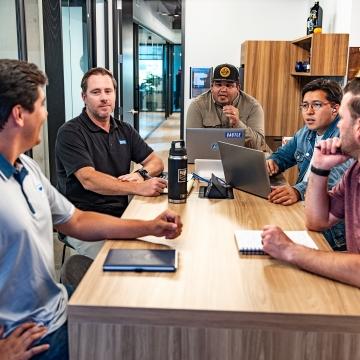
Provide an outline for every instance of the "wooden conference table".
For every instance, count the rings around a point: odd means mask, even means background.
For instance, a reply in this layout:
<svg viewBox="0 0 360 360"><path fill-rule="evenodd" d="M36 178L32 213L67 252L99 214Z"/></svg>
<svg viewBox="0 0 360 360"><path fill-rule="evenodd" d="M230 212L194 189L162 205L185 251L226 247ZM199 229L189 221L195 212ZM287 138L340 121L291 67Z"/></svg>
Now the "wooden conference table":
<svg viewBox="0 0 360 360"><path fill-rule="evenodd" d="M272 204L261 198L235 190L235 200L217 200L199 199L195 187L185 205L169 205L166 196L151 198L135 197L124 214L125 218L150 219L169 206L180 214L184 225L182 236L175 240L161 242L179 249L179 269L174 273L104 273L101 268L109 248L156 247L161 246L137 241L107 241L70 301L69 308L69 334L71 359L197 360L264 359L282 360L297 359L360 359L360 290L311 274L265 256L240 256L235 245L234 234L235 229L261 229L264 224L276 224L288 230L304 230L303 204L299 203L288 207ZM311 233L320 248L326 249L326 245L319 234ZM154 237L146 237L151 241L160 241Z"/></svg>

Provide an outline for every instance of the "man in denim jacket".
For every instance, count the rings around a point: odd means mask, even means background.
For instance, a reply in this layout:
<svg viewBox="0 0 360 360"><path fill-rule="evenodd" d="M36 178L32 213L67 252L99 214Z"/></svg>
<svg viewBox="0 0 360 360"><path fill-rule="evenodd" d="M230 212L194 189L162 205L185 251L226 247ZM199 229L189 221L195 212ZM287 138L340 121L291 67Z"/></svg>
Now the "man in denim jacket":
<svg viewBox="0 0 360 360"><path fill-rule="evenodd" d="M340 119L338 113L340 104L342 97L342 88L334 81L322 79L316 79L305 85L302 91L302 96L303 100L300 106L305 126L299 130L287 144L281 147L267 159L267 166L269 174L272 175L286 170L297 164L299 170L299 174L295 186L284 185L274 188L269 196L269 201L277 204L290 205L296 202L304 199L314 147L321 140L339 136L339 131L337 125ZM345 250L345 231L343 223L339 223L330 229L325 231L324 235L334 250ZM328 179L328 188L331 189L340 179L352 161L350 160L345 163L333 168Z"/></svg>

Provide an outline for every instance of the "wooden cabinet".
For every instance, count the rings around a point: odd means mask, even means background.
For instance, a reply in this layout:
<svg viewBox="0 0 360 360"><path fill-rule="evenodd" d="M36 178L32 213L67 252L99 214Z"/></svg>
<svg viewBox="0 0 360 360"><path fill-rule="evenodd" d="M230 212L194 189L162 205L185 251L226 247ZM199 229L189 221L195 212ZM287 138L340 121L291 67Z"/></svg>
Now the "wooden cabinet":
<svg viewBox="0 0 360 360"><path fill-rule="evenodd" d="M246 41L241 46L241 62L244 66L244 79L243 90L254 97L262 104L265 114L265 132L267 136L292 136L303 124L302 118L297 106L301 101L301 89L308 82L318 77L344 77L346 73L349 34L314 34L294 41ZM310 60L310 72L295 72L296 61Z"/></svg>
<svg viewBox="0 0 360 360"><path fill-rule="evenodd" d="M299 128L298 109L299 100L298 89L299 79L290 75L290 42L284 41L247 41L242 44L241 51L241 62L244 66L244 91L258 100L261 104L264 110L265 116L265 134L269 136L290 136Z"/></svg>
<svg viewBox="0 0 360 360"><path fill-rule="evenodd" d="M291 42L290 51L291 60L294 65L297 60L310 60L310 72L301 73L297 72L293 69L291 74L295 76L346 76L349 34L314 34L296 40Z"/></svg>

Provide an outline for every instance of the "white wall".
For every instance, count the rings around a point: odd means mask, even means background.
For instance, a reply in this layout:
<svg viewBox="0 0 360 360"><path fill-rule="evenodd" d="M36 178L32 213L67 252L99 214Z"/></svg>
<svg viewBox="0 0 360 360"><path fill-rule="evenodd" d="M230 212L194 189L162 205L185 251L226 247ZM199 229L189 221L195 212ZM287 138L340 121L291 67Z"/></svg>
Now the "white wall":
<svg viewBox="0 0 360 360"><path fill-rule="evenodd" d="M221 63L227 62L240 66L240 53L241 43L247 40L292 40L306 35L306 22L310 8L314 5L314 0L221 0L185 0L186 11L185 24L185 69L184 73L185 79L185 119L187 109L191 101L189 97L190 80L189 67L214 66ZM358 19L360 12L360 0L321 0L320 4L323 9L323 32L350 33L350 46L360 46L360 23Z"/></svg>
<svg viewBox="0 0 360 360"><path fill-rule="evenodd" d="M350 42L349 46L354 47L360 47L360 23L359 19L360 13L360 1L358 0L353 0L352 4L351 17L350 41Z"/></svg>
<svg viewBox="0 0 360 360"><path fill-rule="evenodd" d="M351 17L352 3L359 0L320 0L320 5L323 10L323 32L330 33L350 33L351 29ZM315 1L308 0L308 10L312 7Z"/></svg>
<svg viewBox="0 0 360 360"><path fill-rule="evenodd" d="M306 35L306 21L308 14L307 0L221 0L186 0L185 35L185 119L187 109L190 102L189 97L190 78L189 67L213 66L227 62L239 67L240 63L240 53L241 43L247 40L292 40Z"/></svg>

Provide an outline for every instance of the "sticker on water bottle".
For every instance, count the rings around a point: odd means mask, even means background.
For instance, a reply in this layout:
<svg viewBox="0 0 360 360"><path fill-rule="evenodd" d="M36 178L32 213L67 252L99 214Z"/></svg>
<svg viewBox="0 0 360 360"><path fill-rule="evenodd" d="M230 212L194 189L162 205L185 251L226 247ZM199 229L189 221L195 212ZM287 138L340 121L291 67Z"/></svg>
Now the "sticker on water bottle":
<svg viewBox="0 0 360 360"><path fill-rule="evenodd" d="M187 180L187 170L186 168L184 169L178 169L178 183L186 182Z"/></svg>

